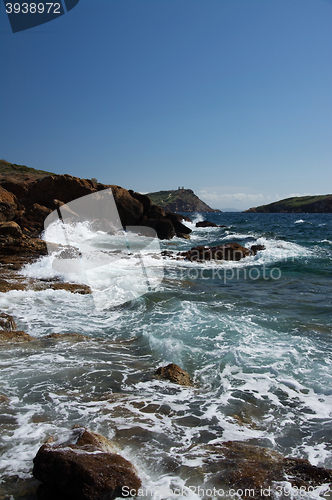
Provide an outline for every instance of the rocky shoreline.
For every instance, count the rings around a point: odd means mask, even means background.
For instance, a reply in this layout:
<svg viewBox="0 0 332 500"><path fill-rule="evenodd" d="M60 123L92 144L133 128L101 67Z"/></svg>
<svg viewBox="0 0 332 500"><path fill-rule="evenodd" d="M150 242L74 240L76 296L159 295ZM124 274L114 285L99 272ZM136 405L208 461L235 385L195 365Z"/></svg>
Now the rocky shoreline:
<svg viewBox="0 0 332 500"><path fill-rule="evenodd" d="M0 244L1 266L0 293L6 293L12 290L26 290L63 289L74 293L87 294L92 291L86 286L65 283L55 280L39 280L22 277L17 271L25 264L47 253L46 243L39 238L46 216L62 204L103 189L111 187L123 225L141 225L154 228L160 239L169 239L175 236L189 238L191 230L182 223L183 219L180 215L164 211L161 207L152 204L147 196L115 186L108 186L69 176L51 176L39 179L2 179L0 185ZM127 491L142 497L144 492L143 479L131 463L123 457L116 444L84 427L73 428L71 436L65 443L56 441L50 436L46 443L42 444L34 459L33 472L34 479L22 480L16 477L6 478L0 489L0 499L31 500L92 500L113 499L119 496L128 496ZM278 488L285 488L284 483L308 493L320 485L332 483L332 470L311 465L307 460L291 457L286 458L271 449L236 441L228 441L198 446L186 451L191 455L204 452L203 464L197 468L194 483L208 477L203 490L217 491L215 496L226 497L225 493L231 490L248 491L239 496L260 499L267 497L282 498L290 496L283 489L284 497L278 494ZM0 348L38 344L45 345L54 342L90 342L91 339L75 332L51 333L41 340L17 329L15 318L0 310ZM233 242L212 247L198 246L171 256L176 258L199 262L214 260L240 260L265 249L255 244L249 250ZM192 386L191 376L174 363L151 371L151 377L156 377L165 384ZM10 398L5 394L0 394L0 405L10 405ZM239 425L245 425L239 416ZM202 227L210 227L207 223Z"/></svg>

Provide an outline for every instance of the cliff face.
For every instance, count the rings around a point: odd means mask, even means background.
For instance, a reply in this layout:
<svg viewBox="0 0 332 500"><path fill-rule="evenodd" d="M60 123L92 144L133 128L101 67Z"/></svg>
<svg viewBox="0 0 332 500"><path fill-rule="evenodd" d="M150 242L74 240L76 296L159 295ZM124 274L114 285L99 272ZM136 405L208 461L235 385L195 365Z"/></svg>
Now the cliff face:
<svg viewBox="0 0 332 500"><path fill-rule="evenodd" d="M170 239L175 236L189 238L191 229L182 224L182 216L165 211L160 207L152 203L149 197L115 185L106 185L87 179L82 179L68 175L47 175L47 172L35 171L27 167L17 166L2 161L3 169L0 173L0 255L14 255L18 254L37 255L46 254L46 244L38 238L44 227L44 221L49 214L70 201L105 190L111 189L121 222L123 227L130 226L145 226L154 229L159 239Z"/></svg>
<svg viewBox="0 0 332 500"><path fill-rule="evenodd" d="M251 208L245 211L250 213L332 213L332 193L327 195L296 197L286 199L266 205Z"/></svg>
<svg viewBox="0 0 332 500"><path fill-rule="evenodd" d="M177 189L179 190L174 190L154 192L148 194L154 204L160 205L163 209L167 211L178 212L220 212L220 210L214 209L210 207L204 202L198 198L191 189Z"/></svg>

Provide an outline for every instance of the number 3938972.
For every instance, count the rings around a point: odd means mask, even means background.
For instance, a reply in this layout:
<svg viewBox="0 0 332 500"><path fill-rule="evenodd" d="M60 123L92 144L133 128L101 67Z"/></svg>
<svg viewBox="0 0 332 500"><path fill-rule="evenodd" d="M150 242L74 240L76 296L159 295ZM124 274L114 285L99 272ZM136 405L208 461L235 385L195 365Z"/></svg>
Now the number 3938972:
<svg viewBox="0 0 332 500"><path fill-rule="evenodd" d="M23 4L15 3L5 3L7 13L10 14L14 13L15 14L23 13L24 14L42 14L46 13L47 14L61 14L61 7L60 3L51 3L47 2L43 3L28 3L21 3Z"/></svg>

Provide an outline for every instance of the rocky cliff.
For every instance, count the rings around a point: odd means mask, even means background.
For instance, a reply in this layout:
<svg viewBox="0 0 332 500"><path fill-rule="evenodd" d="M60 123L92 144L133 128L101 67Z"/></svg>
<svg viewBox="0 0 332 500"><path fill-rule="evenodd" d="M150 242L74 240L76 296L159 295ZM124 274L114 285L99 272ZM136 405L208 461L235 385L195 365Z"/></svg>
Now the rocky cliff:
<svg viewBox="0 0 332 500"><path fill-rule="evenodd" d="M191 230L181 222L182 216L169 212L165 212L160 206L153 204L148 196L114 185L106 185L87 179L82 179L68 175L47 175L47 172L35 171L26 167L19 169L15 165L11 169L9 162L2 162L7 172L0 172L0 255L12 255L19 254L34 255L46 253L46 246L39 237L44 228L44 221L48 215L62 205L81 197L106 189L111 189L123 227L130 226L145 226L153 228L160 239L170 239L175 236L188 238Z"/></svg>
<svg viewBox="0 0 332 500"><path fill-rule="evenodd" d="M157 192L149 193L148 195L151 199L153 203L160 205L163 209L167 211L178 212L220 212L220 210L214 209L210 207L204 202L190 189L179 188L178 190L161 191Z"/></svg>
<svg viewBox="0 0 332 500"><path fill-rule="evenodd" d="M296 197L294 197L285 199L266 205L250 208L244 212L265 213L332 213L332 193L327 195Z"/></svg>

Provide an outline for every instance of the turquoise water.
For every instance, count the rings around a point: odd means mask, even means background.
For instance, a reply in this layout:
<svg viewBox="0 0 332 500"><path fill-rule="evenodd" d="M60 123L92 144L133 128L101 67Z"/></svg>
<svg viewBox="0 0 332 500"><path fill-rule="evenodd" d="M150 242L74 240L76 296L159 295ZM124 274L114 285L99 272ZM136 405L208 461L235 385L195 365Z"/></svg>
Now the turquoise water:
<svg viewBox="0 0 332 500"><path fill-rule="evenodd" d="M193 221L207 219L229 227L196 229L193 222L191 241L176 239L162 242L162 248L176 253L200 244L212 245L234 241L249 248L253 244L265 244L266 250L239 262L195 263L167 258L164 262L164 278L157 290L119 306L98 310L91 296L74 295L63 290L15 291L0 295L0 309L14 315L19 328L40 339L23 346L0 348L0 362L2 381L1 392L10 397L0 422L2 450L1 466L3 473L28 477L31 470L31 460L42 443L49 435L64 436L74 424L84 425L113 439L123 454L136 465L145 485L190 485L193 480L204 482L206 478L201 468L206 454L206 445L229 440L239 440L275 449L284 455L308 458L313 464L332 468L332 272L332 214L194 214ZM189 372L194 381L194 387L182 388L153 378L152 373L159 366L174 362ZM25 275L46 278L54 276L47 256L25 268ZM89 336L85 342L58 342L42 339L51 332L76 332Z"/></svg>

